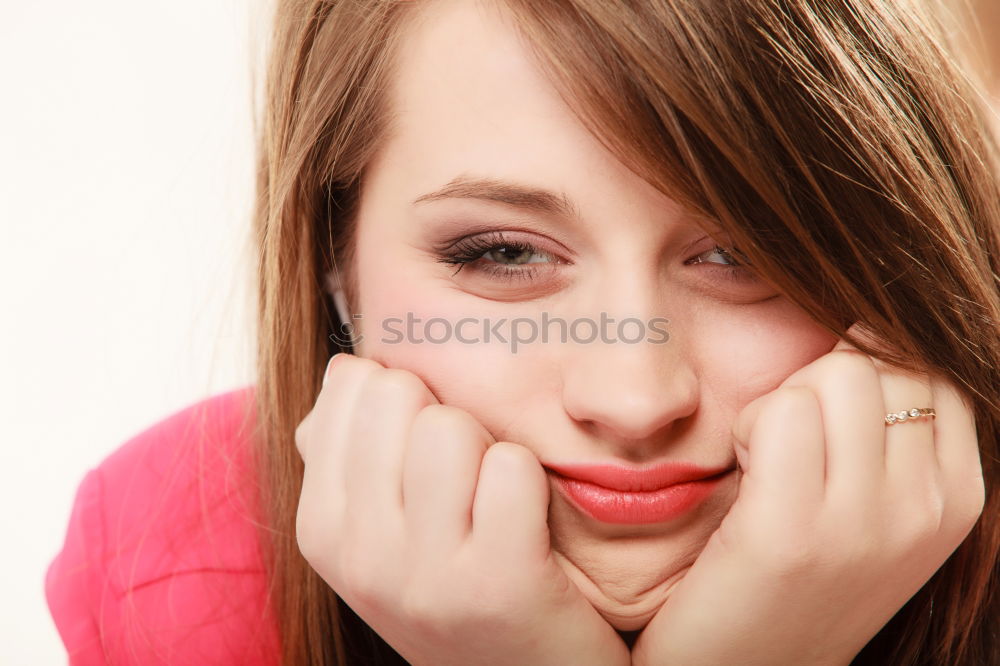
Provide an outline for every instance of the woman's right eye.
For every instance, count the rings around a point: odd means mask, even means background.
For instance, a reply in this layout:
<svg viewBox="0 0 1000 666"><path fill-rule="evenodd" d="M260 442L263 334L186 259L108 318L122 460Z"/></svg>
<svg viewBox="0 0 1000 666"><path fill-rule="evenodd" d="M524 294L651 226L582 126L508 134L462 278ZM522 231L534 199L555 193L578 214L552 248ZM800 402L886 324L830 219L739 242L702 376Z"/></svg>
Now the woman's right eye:
<svg viewBox="0 0 1000 666"><path fill-rule="evenodd" d="M550 254L539 250L532 244L519 240L509 240L499 231L483 236L475 236L461 239L445 249L438 251L438 261L450 265L459 266L453 275L467 268L499 281L532 280L538 277L539 264L554 264L562 262Z"/></svg>

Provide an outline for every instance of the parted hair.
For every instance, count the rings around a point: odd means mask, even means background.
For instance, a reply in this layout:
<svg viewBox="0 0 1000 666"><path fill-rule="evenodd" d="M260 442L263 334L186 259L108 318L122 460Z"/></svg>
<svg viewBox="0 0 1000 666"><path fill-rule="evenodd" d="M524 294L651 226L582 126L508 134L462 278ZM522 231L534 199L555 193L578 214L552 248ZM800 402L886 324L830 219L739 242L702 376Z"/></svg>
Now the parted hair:
<svg viewBox="0 0 1000 666"><path fill-rule="evenodd" d="M977 85L959 59L954 28L935 0L492 0L509 15L554 87L585 126L629 168L665 194L723 227L760 275L778 287L820 325L842 338L852 322L862 322L889 351L847 337L858 349L897 367L946 376L965 394L975 414L987 495L982 516L964 542L856 657L854 664L997 666L1000 662L1000 595L997 588L1000 539L1000 201L997 142ZM326 359L338 350L339 321L324 279L334 268L343 275L349 303L357 289L352 253L359 197L367 169L392 127L390 93L398 44L410 20L429 0L277 0L258 134L257 195L254 217L258 311L256 461L264 510L260 538L266 557L272 606L279 627L284 665L405 663L310 567L296 547L295 518L304 470L294 444L294 430L316 400Z"/></svg>

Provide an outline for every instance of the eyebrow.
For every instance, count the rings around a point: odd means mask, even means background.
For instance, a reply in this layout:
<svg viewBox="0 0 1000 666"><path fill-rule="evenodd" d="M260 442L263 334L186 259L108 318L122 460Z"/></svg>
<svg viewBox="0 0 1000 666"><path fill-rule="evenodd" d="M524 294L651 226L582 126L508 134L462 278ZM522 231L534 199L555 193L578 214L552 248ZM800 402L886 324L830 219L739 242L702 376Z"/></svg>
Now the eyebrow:
<svg viewBox="0 0 1000 666"><path fill-rule="evenodd" d="M569 198L564 194L500 179L459 176L437 191L423 195L414 200L413 204L452 198L469 198L497 202L532 212L572 219L580 219L579 210Z"/></svg>

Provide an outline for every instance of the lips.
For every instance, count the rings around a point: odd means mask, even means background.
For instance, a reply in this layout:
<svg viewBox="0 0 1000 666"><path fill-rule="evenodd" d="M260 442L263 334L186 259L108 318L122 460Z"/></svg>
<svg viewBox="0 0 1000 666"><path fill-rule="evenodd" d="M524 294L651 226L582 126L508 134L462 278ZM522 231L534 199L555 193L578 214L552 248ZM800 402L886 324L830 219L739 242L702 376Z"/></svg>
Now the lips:
<svg viewBox="0 0 1000 666"><path fill-rule="evenodd" d="M713 477L731 470L732 466L713 468L707 468L688 463L666 463L647 468L634 468L621 465L593 464L566 464L544 463L545 467L561 476L614 490L633 492L658 490L677 484Z"/></svg>
<svg viewBox="0 0 1000 666"><path fill-rule="evenodd" d="M733 467L707 468L685 463L671 463L649 468L639 469L618 465L572 465L544 463L562 493L582 512L601 522L625 524L641 524L662 522L676 518L692 510L708 498L723 479L732 471Z"/></svg>

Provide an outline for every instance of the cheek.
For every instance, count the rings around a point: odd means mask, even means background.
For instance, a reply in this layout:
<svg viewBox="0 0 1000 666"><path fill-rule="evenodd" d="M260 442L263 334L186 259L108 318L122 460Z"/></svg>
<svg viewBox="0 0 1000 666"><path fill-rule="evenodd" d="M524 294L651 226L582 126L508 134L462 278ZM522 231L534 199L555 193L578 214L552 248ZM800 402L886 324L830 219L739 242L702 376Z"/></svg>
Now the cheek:
<svg viewBox="0 0 1000 666"><path fill-rule="evenodd" d="M818 326L797 307L781 298L773 305L748 308L735 317L716 319L714 324L700 326L698 340L701 378L712 387L713 393L738 409L758 397L778 387L782 381L799 369L832 349L838 339Z"/></svg>
<svg viewBox="0 0 1000 666"><path fill-rule="evenodd" d="M360 308L363 315L361 330L363 341L357 348L358 353L390 367L405 369L419 376L442 403L462 408L477 418L496 436L498 428L510 420L530 394L546 383L543 378L545 363L540 363L535 348L512 353L509 345L492 337L485 343L484 321L492 324L503 318L517 317L509 309L486 302L470 304L470 299L455 290L417 280L399 281L394 289L385 289L375 280L361 284L375 285L374 289L361 288ZM509 329L502 325L498 331L509 341Z"/></svg>

